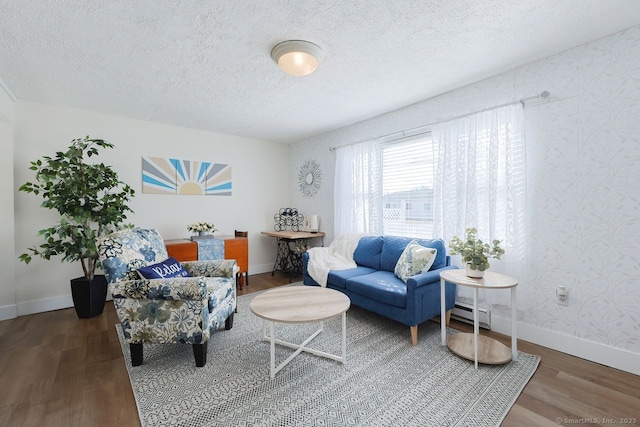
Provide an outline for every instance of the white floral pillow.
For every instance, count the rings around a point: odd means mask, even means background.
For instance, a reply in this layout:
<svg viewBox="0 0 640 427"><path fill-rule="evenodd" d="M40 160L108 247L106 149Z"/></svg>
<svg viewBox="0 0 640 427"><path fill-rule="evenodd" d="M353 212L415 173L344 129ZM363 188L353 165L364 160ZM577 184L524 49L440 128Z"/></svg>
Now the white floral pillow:
<svg viewBox="0 0 640 427"><path fill-rule="evenodd" d="M413 276L422 272L427 272L434 262L437 254L437 249L424 247L419 244L413 239L406 247L397 262L394 272L396 276L406 283L409 277Z"/></svg>

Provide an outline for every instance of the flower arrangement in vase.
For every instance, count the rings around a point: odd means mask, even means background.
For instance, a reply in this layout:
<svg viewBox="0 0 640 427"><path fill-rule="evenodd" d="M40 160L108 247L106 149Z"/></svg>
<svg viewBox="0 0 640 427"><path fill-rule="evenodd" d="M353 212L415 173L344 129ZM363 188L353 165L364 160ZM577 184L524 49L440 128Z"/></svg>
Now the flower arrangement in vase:
<svg viewBox="0 0 640 427"><path fill-rule="evenodd" d="M187 230L195 233L200 236L203 236L210 232L212 233L217 231L213 223L205 222L196 222L187 226Z"/></svg>
<svg viewBox="0 0 640 427"><path fill-rule="evenodd" d="M467 276L477 278L483 277L486 270L490 267L489 258L499 259L505 252L500 245L500 240L493 240L492 245L485 243L476 237L477 233L477 228L468 228L466 231L466 240L462 240L459 236L454 236L448 245L452 255L461 255L462 260L465 265L465 269Z"/></svg>

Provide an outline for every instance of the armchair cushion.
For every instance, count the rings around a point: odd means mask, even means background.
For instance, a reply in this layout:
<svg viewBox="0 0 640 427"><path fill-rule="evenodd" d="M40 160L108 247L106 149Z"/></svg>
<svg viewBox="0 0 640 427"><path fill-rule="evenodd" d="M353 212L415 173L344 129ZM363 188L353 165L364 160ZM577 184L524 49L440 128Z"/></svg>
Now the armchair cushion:
<svg viewBox="0 0 640 427"><path fill-rule="evenodd" d="M140 279L137 269L168 259L168 255L162 238L156 230L134 228L136 229L124 229L111 234L101 239L98 249L105 275L108 283L114 283L119 279L134 280Z"/></svg>
<svg viewBox="0 0 640 427"><path fill-rule="evenodd" d="M235 274L237 269L237 262L232 259L227 260L209 260L189 261L181 263L191 276L221 277L228 278L235 278Z"/></svg>
<svg viewBox="0 0 640 427"><path fill-rule="evenodd" d="M160 279L176 277L190 277L189 273L184 268L175 258L171 257L167 259L167 260L140 268L136 271L140 274L141 278L150 279Z"/></svg>

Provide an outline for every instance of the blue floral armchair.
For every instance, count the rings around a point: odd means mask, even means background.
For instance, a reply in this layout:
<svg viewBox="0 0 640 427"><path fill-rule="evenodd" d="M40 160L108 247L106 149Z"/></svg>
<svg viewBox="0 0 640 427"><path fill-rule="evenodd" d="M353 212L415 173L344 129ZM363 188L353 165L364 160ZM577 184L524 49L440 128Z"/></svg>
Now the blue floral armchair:
<svg viewBox="0 0 640 427"><path fill-rule="evenodd" d="M101 237L98 241L98 253L113 297L114 305L121 323L124 335L130 346L132 366L138 366L143 363L143 343L184 343L192 345L197 367L206 365L207 343L214 331L224 326L228 331L233 325L233 318L236 305L235 260L196 261L180 263L191 277L182 277L151 279L142 279L137 270L167 260L168 256L163 239L157 231L137 228L123 230Z"/></svg>

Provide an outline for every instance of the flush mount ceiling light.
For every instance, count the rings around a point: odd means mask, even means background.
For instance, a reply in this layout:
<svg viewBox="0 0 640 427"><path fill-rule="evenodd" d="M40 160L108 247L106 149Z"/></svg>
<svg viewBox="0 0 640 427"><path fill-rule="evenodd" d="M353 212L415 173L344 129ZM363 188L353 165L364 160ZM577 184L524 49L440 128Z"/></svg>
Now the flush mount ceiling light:
<svg viewBox="0 0 640 427"><path fill-rule="evenodd" d="M320 47L310 42L299 40L291 40L282 42L273 47L271 54L272 59L276 62L283 71L293 76L305 76L310 74L315 71L322 56L322 51Z"/></svg>

